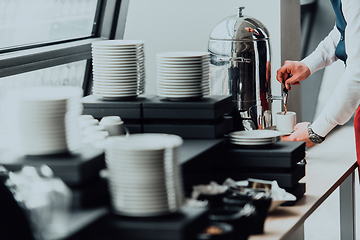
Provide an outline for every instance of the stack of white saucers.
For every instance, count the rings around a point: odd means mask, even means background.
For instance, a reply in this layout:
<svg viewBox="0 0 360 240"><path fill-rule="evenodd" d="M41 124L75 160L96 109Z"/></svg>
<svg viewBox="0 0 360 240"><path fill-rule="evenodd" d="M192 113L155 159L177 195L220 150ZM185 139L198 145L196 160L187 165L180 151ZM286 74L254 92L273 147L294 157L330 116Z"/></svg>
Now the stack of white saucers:
<svg viewBox="0 0 360 240"><path fill-rule="evenodd" d="M200 98L210 93L210 86L209 82L210 76L210 54L207 52L193 52L166 52L157 54L157 91L159 96L175 100L185 100L191 98Z"/></svg>
<svg viewBox="0 0 360 240"><path fill-rule="evenodd" d="M126 137L109 137L109 142L105 152L107 166L109 173L109 186L112 205L114 212L121 215L142 217L147 216L155 216L162 215L176 211L181 207L183 201L182 182L180 177L180 171L177 162L177 149L183 142L181 137L175 135L161 134L133 134Z"/></svg>
<svg viewBox="0 0 360 240"><path fill-rule="evenodd" d="M241 145L253 146L268 145L276 142L281 141L281 135L282 134L277 131L271 130L255 130L251 131L239 131L233 132L229 134L229 139L232 144Z"/></svg>
<svg viewBox="0 0 360 240"><path fill-rule="evenodd" d="M81 114L83 109L81 101L82 95L82 89L77 87L69 87L64 86L60 87L39 87L22 90L12 93L8 100L9 105L8 118L9 134L14 138L14 147L21 151L26 155L43 155L61 153L70 151L74 151L80 148L82 140L81 130L77 120Z"/></svg>
<svg viewBox="0 0 360 240"><path fill-rule="evenodd" d="M136 40L105 40L92 43L93 79L93 94L98 95L105 99L120 99L124 98L135 97L144 92L145 86L145 67L144 62L145 58L144 51L144 41Z"/></svg>

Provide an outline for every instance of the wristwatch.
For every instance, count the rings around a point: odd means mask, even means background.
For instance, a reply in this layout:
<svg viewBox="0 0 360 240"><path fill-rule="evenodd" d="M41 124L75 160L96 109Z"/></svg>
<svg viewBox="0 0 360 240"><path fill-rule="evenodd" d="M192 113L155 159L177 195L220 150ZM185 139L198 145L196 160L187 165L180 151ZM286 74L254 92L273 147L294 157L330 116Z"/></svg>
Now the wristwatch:
<svg viewBox="0 0 360 240"><path fill-rule="evenodd" d="M325 139L325 137L323 137L315 133L314 132L311 127L311 123L310 123L307 128L308 134L309 134L309 138L311 142L319 144L323 142Z"/></svg>

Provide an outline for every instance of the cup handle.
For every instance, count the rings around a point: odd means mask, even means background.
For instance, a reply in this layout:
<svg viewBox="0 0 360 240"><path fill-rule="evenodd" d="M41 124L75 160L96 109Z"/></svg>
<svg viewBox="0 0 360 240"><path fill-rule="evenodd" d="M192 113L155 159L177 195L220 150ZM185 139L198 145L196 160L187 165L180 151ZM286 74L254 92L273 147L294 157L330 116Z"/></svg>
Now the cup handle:
<svg viewBox="0 0 360 240"><path fill-rule="evenodd" d="M129 138L130 132L126 126L124 125L125 135L126 139L128 136Z"/></svg>

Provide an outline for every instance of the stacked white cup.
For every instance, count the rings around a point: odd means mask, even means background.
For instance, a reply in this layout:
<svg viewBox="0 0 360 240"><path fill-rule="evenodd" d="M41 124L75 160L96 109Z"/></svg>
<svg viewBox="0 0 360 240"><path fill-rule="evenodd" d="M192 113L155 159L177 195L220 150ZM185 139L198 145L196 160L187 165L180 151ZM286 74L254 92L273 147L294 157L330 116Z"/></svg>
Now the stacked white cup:
<svg viewBox="0 0 360 240"><path fill-rule="evenodd" d="M99 124L101 126L107 131L109 132L109 136L114 136L123 135L126 133L126 129L124 123L119 116L106 116L102 118Z"/></svg>
<svg viewBox="0 0 360 240"><path fill-rule="evenodd" d="M78 119L80 125L82 129L82 138L83 136L82 142L85 144L89 144L94 146L95 147L99 148L103 148L103 143L105 140L109 135L109 134L103 127L99 125L99 121L96 119L91 115L81 115Z"/></svg>

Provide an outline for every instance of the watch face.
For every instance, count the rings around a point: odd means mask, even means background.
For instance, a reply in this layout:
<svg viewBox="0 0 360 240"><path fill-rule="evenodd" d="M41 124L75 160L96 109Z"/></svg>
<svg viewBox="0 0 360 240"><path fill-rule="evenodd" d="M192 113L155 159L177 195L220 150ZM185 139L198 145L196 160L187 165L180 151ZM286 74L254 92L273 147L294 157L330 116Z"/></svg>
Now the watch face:
<svg viewBox="0 0 360 240"><path fill-rule="evenodd" d="M310 134L312 135L309 135L310 142L311 141L314 143L321 143L322 141L322 139L321 139L317 136L314 134Z"/></svg>
<svg viewBox="0 0 360 240"><path fill-rule="evenodd" d="M314 133L311 128L311 127L310 123L307 129L309 136L309 140L314 143L317 143L318 144L323 142L325 138L323 138Z"/></svg>

